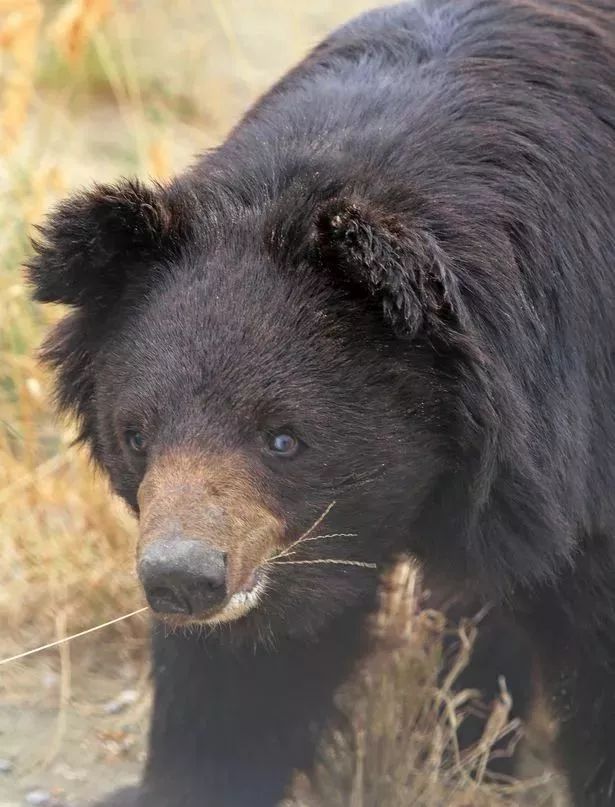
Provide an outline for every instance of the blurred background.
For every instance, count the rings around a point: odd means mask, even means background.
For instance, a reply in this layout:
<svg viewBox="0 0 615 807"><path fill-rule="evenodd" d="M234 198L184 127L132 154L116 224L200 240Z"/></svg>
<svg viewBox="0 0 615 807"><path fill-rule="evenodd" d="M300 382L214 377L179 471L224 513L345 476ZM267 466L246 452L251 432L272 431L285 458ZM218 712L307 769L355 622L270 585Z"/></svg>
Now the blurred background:
<svg viewBox="0 0 615 807"><path fill-rule="evenodd" d="M36 352L44 332L62 311L43 310L30 302L20 269L35 225L54 201L78 186L133 175L162 180L185 167L197 153L217 144L248 104L334 26L377 2L370 0L137 0L0 0L0 626L0 660L127 614L144 605L133 571L134 524L122 505L114 501L81 450L70 445L75 435L70 423L59 422L52 413L50 380L37 363ZM0 667L0 806L74 804L135 778L143 756L143 733L149 705L146 618L140 614L98 632ZM454 803L496 805L499 797L473 790L472 800ZM452 796L444 801L410 799L407 804L454 804ZM418 649L433 667L432 651ZM502 804L522 803L510 793ZM430 689L434 681L427 675L420 684ZM395 706L391 720L400 720Z"/></svg>

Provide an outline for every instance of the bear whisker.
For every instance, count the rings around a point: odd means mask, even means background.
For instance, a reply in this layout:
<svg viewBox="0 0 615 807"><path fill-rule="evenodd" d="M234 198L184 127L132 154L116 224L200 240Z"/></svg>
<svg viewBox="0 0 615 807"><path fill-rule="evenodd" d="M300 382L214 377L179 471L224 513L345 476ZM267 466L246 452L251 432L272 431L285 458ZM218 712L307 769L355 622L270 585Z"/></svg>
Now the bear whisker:
<svg viewBox="0 0 615 807"><path fill-rule="evenodd" d="M295 543L297 543L303 540L309 535L322 523L336 503L334 499L330 503L322 513L310 527L299 537Z"/></svg>
<svg viewBox="0 0 615 807"><path fill-rule="evenodd" d="M322 535L312 536L301 539L294 542L285 550L269 559L268 563L279 558L286 557L293 554L297 551L294 547L295 547L306 542L334 538L358 537L358 533L334 533Z"/></svg>
<svg viewBox="0 0 615 807"><path fill-rule="evenodd" d="M278 561L270 561L271 565L303 565L326 564L333 564L355 566L376 569L378 568L378 564L374 563L359 561L339 559L323 559L287 561L286 560Z"/></svg>
<svg viewBox="0 0 615 807"><path fill-rule="evenodd" d="M334 499L313 523L309 528L276 557L280 557L288 553L295 546L307 539L312 533L323 521L336 503Z"/></svg>

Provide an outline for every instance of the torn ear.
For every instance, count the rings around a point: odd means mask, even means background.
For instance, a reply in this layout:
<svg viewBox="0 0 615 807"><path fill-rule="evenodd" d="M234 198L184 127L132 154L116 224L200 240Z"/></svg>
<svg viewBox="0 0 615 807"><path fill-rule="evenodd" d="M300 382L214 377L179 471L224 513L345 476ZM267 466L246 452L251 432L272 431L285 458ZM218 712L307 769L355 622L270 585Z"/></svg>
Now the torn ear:
<svg viewBox="0 0 615 807"><path fill-rule="evenodd" d="M423 328L436 328L452 318L461 316L461 301L456 281L447 256L427 229L398 215L385 213L369 205L345 200L333 200L322 207L317 217L316 228L316 251L320 263L339 276L343 282L359 288L381 304L386 317L398 331L413 335Z"/></svg>
<svg viewBox="0 0 615 807"><path fill-rule="evenodd" d="M186 221L178 202L174 200L168 190L158 186L148 187L138 181L125 180L113 185L97 185L90 191L77 194L62 202L39 229L42 238L33 242L34 254L26 266L28 278L34 288L34 298L42 302L59 302L80 307L105 308L118 298L130 276L145 273L152 259L161 257L177 246L183 237Z"/></svg>

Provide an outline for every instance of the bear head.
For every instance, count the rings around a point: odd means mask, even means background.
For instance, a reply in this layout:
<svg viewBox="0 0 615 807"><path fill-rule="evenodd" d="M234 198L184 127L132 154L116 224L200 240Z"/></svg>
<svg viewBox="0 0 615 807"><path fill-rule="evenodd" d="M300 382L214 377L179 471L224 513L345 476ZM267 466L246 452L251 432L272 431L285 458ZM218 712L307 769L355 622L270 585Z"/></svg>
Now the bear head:
<svg viewBox="0 0 615 807"><path fill-rule="evenodd" d="M301 188L261 206L246 205L220 190L200 188L189 174L164 187L125 181L79 194L60 205L43 228L28 269L36 300L66 304L72 310L50 333L42 357L57 373L58 405L78 416L81 437L120 495L139 516L138 571L153 610L172 625L234 623L237 632L266 639L278 631L311 633L344 608L373 598L379 570L404 551L437 558L456 574L468 572L468 548L463 542L474 514L461 507L463 495L482 508L492 477L485 451L496 441L497 424L483 357L474 338L455 266L421 203L402 211L361 191L307 195ZM479 546L472 561L479 568L484 559Z"/></svg>

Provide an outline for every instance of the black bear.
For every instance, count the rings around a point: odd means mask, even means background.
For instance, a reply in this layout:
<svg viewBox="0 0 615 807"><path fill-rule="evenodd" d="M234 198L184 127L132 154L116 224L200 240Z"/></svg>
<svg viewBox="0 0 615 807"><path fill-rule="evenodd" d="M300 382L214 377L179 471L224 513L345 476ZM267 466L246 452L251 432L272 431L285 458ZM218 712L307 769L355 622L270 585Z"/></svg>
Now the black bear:
<svg viewBox="0 0 615 807"><path fill-rule="evenodd" d="M528 633L561 722L559 748L577 807L615 805L615 2L594 0L422 0L368 13L335 32L254 106L222 145L166 186L124 181L74 196L53 212L28 268L36 300L65 303L73 309L49 336L43 355L57 372L59 405L79 416L82 439L140 520L138 570L149 604L161 621L152 638L156 697L143 785L108 802L146 807L272 807L282 796L293 769L310 769L316 738L333 713L332 695L362 652L365 618L374 606L378 573L402 552L412 552L430 573L499 605ZM212 625L212 631L167 631L164 625Z"/></svg>

